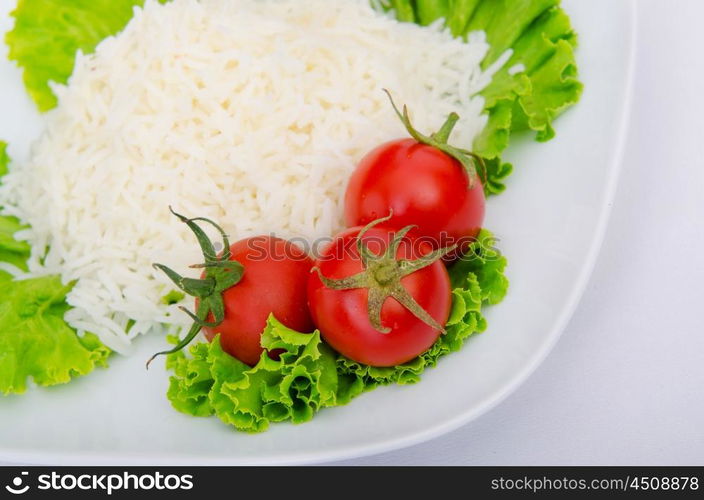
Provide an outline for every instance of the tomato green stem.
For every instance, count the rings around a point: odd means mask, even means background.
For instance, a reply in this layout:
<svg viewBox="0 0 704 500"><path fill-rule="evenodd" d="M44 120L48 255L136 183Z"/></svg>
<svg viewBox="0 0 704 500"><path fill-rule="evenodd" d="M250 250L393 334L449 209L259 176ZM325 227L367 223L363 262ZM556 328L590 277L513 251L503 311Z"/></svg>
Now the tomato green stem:
<svg viewBox="0 0 704 500"><path fill-rule="evenodd" d="M152 361L158 356L176 352L187 346L204 327L217 327L224 319L225 312L222 293L238 283L243 276L244 268L239 262L231 260L230 246L228 236L220 226L211 220L202 217L190 219L177 213L169 206L171 213L188 226L196 237L204 257L204 262L189 267L204 269L204 276L200 279L184 277L163 264L154 264L155 268L161 270L183 292L198 299L199 304L195 314L183 307L179 307L193 319L193 324L184 338L173 349L156 353L146 363L147 370ZM223 251L218 255L212 241L198 224L199 221L213 226L219 233L222 239ZM207 321L212 314L213 321Z"/></svg>
<svg viewBox="0 0 704 500"><path fill-rule="evenodd" d="M161 355L166 355L174 353L179 351L186 347L197 335L201 330L201 325L195 322L191 327L189 331L183 339L173 348L169 350L161 351L156 353L149 358L146 363L146 368L148 369L152 361L157 357ZM200 313L203 314L203 319L207 318L207 313L204 308ZM199 306L199 310L201 309Z"/></svg>
<svg viewBox="0 0 704 500"><path fill-rule="evenodd" d="M389 220L394 213L390 213L387 217L375 220L359 231L356 242L363 268L362 272L345 278L331 279L324 276L318 267L313 268L325 286L333 290L347 290L363 288L368 289L368 317L373 328L381 333L389 333L391 329L382 325L381 310L386 300L390 297L395 299L416 317L430 326L444 333L444 328L421 306L416 301L401 283L401 279L432 264L456 249L457 245L435 250L424 256L414 260L396 259L396 253L401 242L415 226L409 225L394 234L385 251L380 255L374 254L363 241L363 237L371 228Z"/></svg>
<svg viewBox="0 0 704 500"><path fill-rule="evenodd" d="M452 111L439 131L431 135L431 138L439 143L443 144L447 143L452 132L460 117L456 112L453 112Z"/></svg>
<svg viewBox="0 0 704 500"><path fill-rule="evenodd" d="M443 126L436 132L428 136L420 133L412 124L406 104L401 112L395 103L391 94L388 90L382 89L387 95L395 112L412 138L418 142L435 148L456 159L465 169L469 176L469 189L474 188L475 177L479 177L484 184L486 181L486 175L487 171L485 161L482 157L470 151L452 146L448 144L449 138L460 117L457 113L453 112L449 114Z"/></svg>

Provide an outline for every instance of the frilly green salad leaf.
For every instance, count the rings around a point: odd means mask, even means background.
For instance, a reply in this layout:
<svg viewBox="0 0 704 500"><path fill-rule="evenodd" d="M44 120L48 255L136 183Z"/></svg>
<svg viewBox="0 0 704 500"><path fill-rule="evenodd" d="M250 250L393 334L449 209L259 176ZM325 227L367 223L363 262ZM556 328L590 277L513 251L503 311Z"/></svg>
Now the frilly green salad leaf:
<svg viewBox="0 0 704 500"><path fill-rule="evenodd" d="M4 394L22 393L26 390L28 378L32 377L37 384L47 386L69 382L72 377L88 374L97 366L105 366L110 351L92 333L80 337L63 320L64 313L69 309L64 299L71 287L62 284L59 277L52 276L16 281L10 273L0 270L0 392ZM29 245L14 239L14 234L22 228L16 219L9 217L0 217L0 262L7 263L26 271L26 260L29 256ZM0 141L0 175L6 174L9 160L5 151L6 145Z"/></svg>
<svg viewBox="0 0 704 500"><path fill-rule="evenodd" d="M8 166L10 161L9 157L7 153L7 145L4 141L0 141L0 178L5 175L8 171Z"/></svg>
<svg viewBox="0 0 704 500"><path fill-rule="evenodd" d="M256 366L250 367L224 352L217 337L210 343L200 343L190 346L188 355L181 351L167 356L167 367L173 371L167 395L175 409L194 416L215 416L239 430L257 432L265 430L271 422L288 421L299 423L307 421L321 408L346 404L357 395L381 385L396 383L403 384L416 383L426 368L434 366L442 356L460 349L467 337L486 329L486 322L481 311L483 305L500 302L507 290L508 282L503 273L507 260L493 248L494 238L488 231L482 231L466 256L451 269L453 288L453 304L445 334L426 352L411 362L396 367L380 368L362 365L333 352L321 339L319 332L299 333L285 327L274 318L270 317L262 337L262 346L269 350L284 349L279 360L273 360L264 352Z"/></svg>
<svg viewBox="0 0 704 500"><path fill-rule="evenodd" d="M489 158L497 158L507 146L511 132L534 130L539 141L546 141L555 136L552 121L558 114L579 100L583 85L576 79L576 64L574 54L576 35L572 29L568 17L559 6L559 0L483 0L470 2L456 2L474 4L465 26L457 24L452 26L455 35L464 36L471 31L484 30L491 48L483 64L486 68L494 63L506 50L512 50L511 58L494 77L491 83L482 93L486 101L485 108L489 115L489 123L474 145L475 152ZM525 69L512 74L520 63Z"/></svg>
<svg viewBox="0 0 704 500"><path fill-rule="evenodd" d="M262 345L268 349L284 349L277 360L271 359L265 351L255 367L250 367L223 351L217 336L211 343L199 343L190 347L190 358L182 350L167 357L167 366L175 372L170 381L168 396L176 410L196 416L216 415L224 422L244 431L257 432L265 430L270 422L289 421L300 423L311 419L319 408L336 405L339 383L334 352L321 341L319 333L299 333L287 328L271 316L262 335Z"/></svg>
<svg viewBox="0 0 704 500"><path fill-rule="evenodd" d="M69 382L73 377L89 373L97 366L105 366L109 352L92 333L80 337L64 322L63 315L69 309L64 299L71 286L64 286L56 275L20 281L3 281L0 287L0 393L22 393L26 390L27 380L30 376L38 385L47 386Z"/></svg>
<svg viewBox="0 0 704 500"><path fill-rule="evenodd" d="M18 241L14 238L14 234L23 228L16 218L5 216L0 216L0 262L4 262L12 265L22 270L26 270L26 261L29 256L30 248L26 242ZM4 273L1 269L0 273Z"/></svg>
<svg viewBox="0 0 704 500"><path fill-rule="evenodd" d="M143 4L143 0L19 0L16 9L12 14L15 18L15 28L6 35L6 42L10 49L9 58L17 62L24 70L24 82L29 93L41 111L47 111L57 104L56 98L49 86L49 82L66 83L73 70L75 57L78 50L88 53L92 52L98 43L107 37L118 33L132 17L134 6Z"/></svg>

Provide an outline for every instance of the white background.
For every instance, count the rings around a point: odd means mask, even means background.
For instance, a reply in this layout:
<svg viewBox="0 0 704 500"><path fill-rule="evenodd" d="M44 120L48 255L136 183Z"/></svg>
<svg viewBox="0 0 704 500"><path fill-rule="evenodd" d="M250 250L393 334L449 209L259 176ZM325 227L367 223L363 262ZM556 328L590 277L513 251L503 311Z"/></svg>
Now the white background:
<svg viewBox="0 0 704 500"><path fill-rule="evenodd" d="M704 0L638 0L638 52L631 123L622 174L606 238L593 276L578 309L554 351L525 384L495 409L456 431L427 443L394 452L340 463L366 465L432 464L437 465L487 464L522 465L551 464L704 464L704 29Z"/></svg>

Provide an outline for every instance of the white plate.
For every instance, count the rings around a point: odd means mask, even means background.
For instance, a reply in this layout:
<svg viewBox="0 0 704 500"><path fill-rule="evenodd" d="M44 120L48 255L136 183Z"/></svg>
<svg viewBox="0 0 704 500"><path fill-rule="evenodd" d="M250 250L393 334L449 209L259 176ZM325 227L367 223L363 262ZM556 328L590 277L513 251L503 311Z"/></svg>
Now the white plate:
<svg viewBox="0 0 704 500"><path fill-rule="evenodd" d="M313 421L302 425L273 425L270 431L259 435L238 434L214 418L198 419L174 412L166 399L167 374L157 365L147 374L142 366L146 357L164 344L161 338L146 338L140 341L139 351L133 358L113 358L110 370L102 370L60 388L31 390L23 396L0 399L0 461L64 464L71 463L217 464L302 463L346 458L381 452L420 442L457 428L494 406L524 381L549 352L574 310L589 277L602 239L617 179L628 108L634 41L634 2L623 0L563 1L580 36L579 68L586 87L581 103L558 120L558 137L548 144L537 144L525 137L514 141L507 156L517 167L506 193L490 201L487 224L501 239L500 246L509 259L510 294L504 302L488 311L489 331L470 340L462 351L447 357L416 386L382 388L362 396L345 407L322 411ZM3 60L0 66L0 137L10 142L14 156L25 156L28 144L41 125L21 86L19 72ZM0 0L0 29L8 28L7 14L14 0Z"/></svg>

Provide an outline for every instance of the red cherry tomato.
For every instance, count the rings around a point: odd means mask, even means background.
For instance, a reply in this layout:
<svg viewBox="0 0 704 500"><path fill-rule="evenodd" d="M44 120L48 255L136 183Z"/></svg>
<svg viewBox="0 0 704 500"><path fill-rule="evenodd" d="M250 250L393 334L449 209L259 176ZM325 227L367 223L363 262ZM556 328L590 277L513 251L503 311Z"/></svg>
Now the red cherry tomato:
<svg viewBox="0 0 704 500"><path fill-rule="evenodd" d="M307 303L307 285L313 261L306 253L293 243L276 237L259 236L242 240L230 246L231 260L235 260L244 266L244 272L240 281L223 293L225 312L224 320L216 327L203 329L206 337L210 342L218 333L223 350L251 366L257 363L263 350L260 339L270 313L286 326L300 332L310 332L314 330Z"/></svg>
<svg viewBox="0 0 704 500"><path fill-rule="evenodd" d="M440 329L431 326L423 321L392 297L386 298L380 311L381 325L389 329L389 333L381 333L372 325L368 308L370 291L365 288L334 290L325 285L317 273L311 273L308 285L308 298L312 317L325 341L340 353L357 362L375 366L393 366L409 361L431 347L441 333ZM445 267L441 261L436 262L401 278L400 283L421 308L427 312L438 325L445 326L451 306L451 293L449 277ZM336 236L331 243L324 249L316 263L321 275L327 279L338 279L353 276L365 270L356 245L360 227L349 229ZM395 231L390 229L377 226L363 234L362 240L377 257L387 248ZM431 252L431 245L406 237L400 242L395 258L414 260Z"/></svg>
<svg viewBox="0 0 704 500"><path fill-rule="evenodd" d="M345 219L348 226L364 225L393 211L393 217L389 223L398 228L413 224L418 226L414 233L418 237L427 238L436 249L458 244L462 251L477 235L483 223L485 211L485 197L480 179L474 173L471 189L469 173L458 160L432 146L420 143L413 139L401 139L384 144L369 153L361 162L351 177L345 196Z"/></svg>

